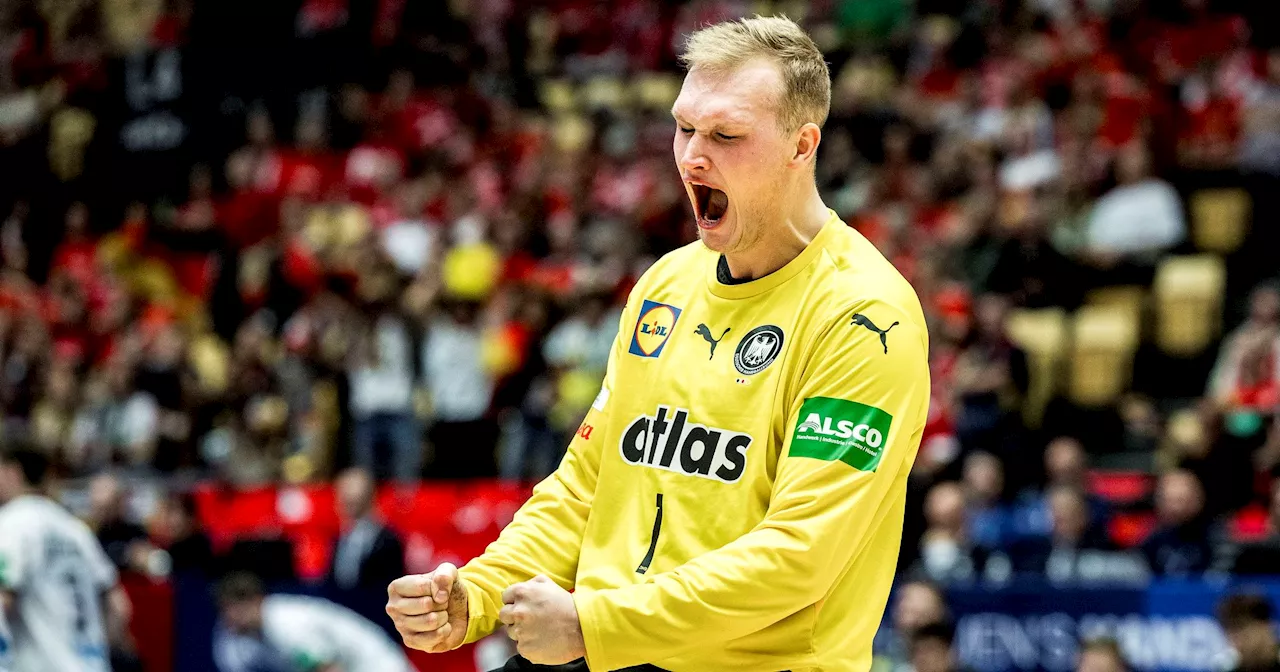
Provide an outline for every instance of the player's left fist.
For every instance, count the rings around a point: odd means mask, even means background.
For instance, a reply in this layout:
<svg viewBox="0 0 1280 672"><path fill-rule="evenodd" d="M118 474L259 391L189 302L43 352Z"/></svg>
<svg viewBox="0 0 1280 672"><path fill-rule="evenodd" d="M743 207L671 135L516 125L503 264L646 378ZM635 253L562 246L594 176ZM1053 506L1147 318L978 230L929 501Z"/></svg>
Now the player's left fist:
<svg viewBox="0 0 1280 672"><path fill-rule="evenodd" d="M586 653L583 635L572 595L545 576L538 576L531 580L511 586L503 594L504 605L499 614L500 620L507 625L509 635L516 641L518 653L532 663L542 665L563 665L584 657Z"/></svg>

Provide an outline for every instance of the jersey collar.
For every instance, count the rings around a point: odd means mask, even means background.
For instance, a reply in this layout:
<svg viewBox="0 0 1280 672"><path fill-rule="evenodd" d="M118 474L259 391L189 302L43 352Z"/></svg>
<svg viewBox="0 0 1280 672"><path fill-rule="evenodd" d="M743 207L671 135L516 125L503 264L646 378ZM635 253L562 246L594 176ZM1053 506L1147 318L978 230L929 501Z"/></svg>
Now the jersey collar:
<svg viewBox="0 0 1280 672"><path fill-rule="evenodd" d="M844 225L834 211L828 209L828 219L819 232L801 253L781 268L765 276L746 282L734 284L725 284L719 281L717 271L720 255L704 248L706 263L705 276L708 290L717 297L728 299L744 299L759 295L783 284L794 277L812 261L826 245L837 228Z"/></svg>

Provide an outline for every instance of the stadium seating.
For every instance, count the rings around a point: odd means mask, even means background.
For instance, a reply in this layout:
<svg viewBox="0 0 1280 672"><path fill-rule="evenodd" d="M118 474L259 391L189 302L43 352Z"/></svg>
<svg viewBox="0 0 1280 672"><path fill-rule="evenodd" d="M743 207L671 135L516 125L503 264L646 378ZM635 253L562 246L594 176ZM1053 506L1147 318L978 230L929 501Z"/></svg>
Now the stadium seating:
<svg viewBox="0 0 1280 672"><path fill-rule="evenodd" d="M1193 240L1197 249L1204 252L1226 255L1238 250L1247 236L1251 217L1251 205L1249 195L1243 189L1207 189L1193 193L1190 197L1190 214Z"/></svg>
<svg viewBox="0 0 1280 672"><path fill-rule="evenodd" d="M1221 332L1226 276L1226 269L1222 258L1212 255L1197 255L1167 258L1157 268L1153 289L1156 309L1156 340L1161 349L1170 355L1189 356L1203 352Z"/></svg>

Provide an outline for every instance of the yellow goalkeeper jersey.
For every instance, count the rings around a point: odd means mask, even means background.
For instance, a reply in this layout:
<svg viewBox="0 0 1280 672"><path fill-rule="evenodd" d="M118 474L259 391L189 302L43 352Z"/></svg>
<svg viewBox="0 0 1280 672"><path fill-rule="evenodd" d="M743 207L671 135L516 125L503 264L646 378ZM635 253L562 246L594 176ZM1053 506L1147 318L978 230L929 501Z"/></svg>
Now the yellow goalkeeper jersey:
<svg viewBox="0 0 1280 672"><path fill-rule="evenodd" d="M831 212L829 220L799 256L774 273L745 283L725 284L717 279L718 255L697 242L664 256L641 278L627 302L602 389L556 472L541 483L498 539L460 572L469 596L468 642L495 631L504 588L542 573L574 593L591 671L602 672L648 663L672 672L854 671L870 669L873 639L887 602L901 540L906 484L928 410L927 332L919 301L910 285L873 246Z"/></svg>

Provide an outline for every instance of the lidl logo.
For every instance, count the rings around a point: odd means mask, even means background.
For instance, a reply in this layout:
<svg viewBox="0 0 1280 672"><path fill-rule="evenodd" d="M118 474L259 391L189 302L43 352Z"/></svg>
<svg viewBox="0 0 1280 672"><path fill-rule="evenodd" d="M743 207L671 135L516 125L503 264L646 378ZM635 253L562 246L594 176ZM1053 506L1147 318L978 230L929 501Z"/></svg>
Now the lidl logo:
<svg viewBox="0 0 1280 672"><path fill-rule="evenodd" d="M681 309L668 305L646 300L642 304L639 318L636 324L629 350L631 354L643 357L659 357L670 336L681 313Z"/></svg>
<svg viewBox="0 0 1280 672"><path fill-rule="evenodd" d="M846 400L824 397L807 398L802 406L792 438L790 455L794 457L807 457L831 461L839 460L860 471L875 471L881 459L893 416L875 407Z"/></svg>

